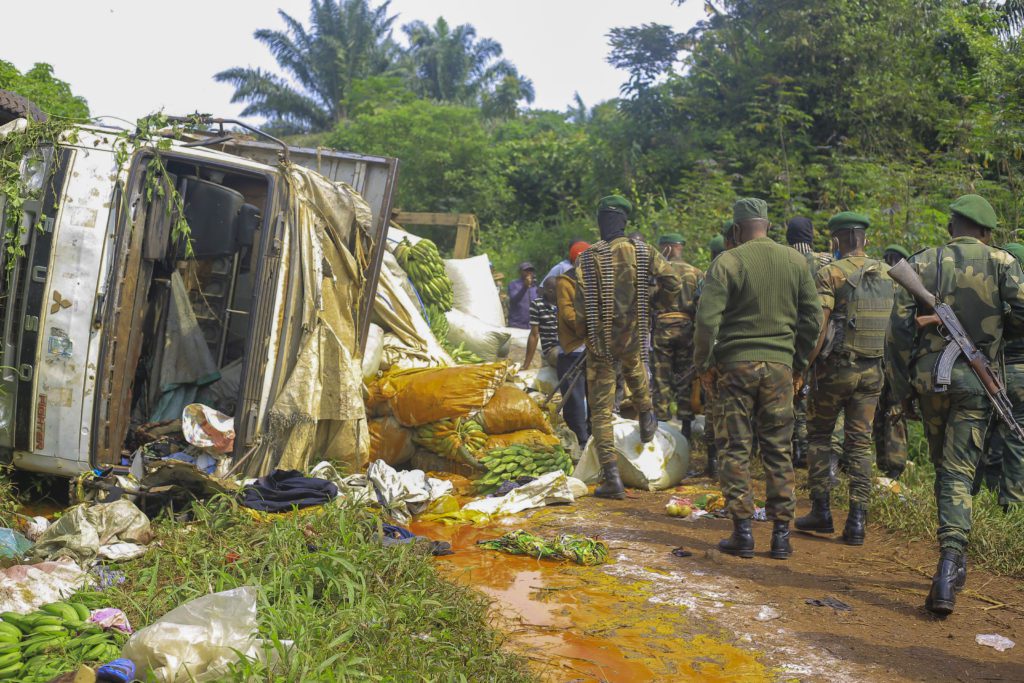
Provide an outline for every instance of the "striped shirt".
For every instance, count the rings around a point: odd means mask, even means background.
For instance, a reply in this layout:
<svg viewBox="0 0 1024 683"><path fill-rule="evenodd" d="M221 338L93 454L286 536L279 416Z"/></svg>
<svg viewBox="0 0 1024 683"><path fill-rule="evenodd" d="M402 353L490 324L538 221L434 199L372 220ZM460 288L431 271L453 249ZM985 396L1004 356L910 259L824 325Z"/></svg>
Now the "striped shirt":
<svg viewBox="0 0 1024 683"><path fill-rule="evenodd" d="M538 325L542 352L546 353L558 346L557 309L546 302L540 297L531 302L529 310L529 321L531 326Z"/></svg>

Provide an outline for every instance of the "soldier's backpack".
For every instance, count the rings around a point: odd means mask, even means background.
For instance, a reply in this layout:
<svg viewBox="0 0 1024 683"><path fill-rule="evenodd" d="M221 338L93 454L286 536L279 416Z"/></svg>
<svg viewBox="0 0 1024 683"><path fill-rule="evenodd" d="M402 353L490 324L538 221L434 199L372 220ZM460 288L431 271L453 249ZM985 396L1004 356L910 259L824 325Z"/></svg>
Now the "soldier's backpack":
<svg viewBox="0 0 1024 683"><path fill-rule="evenodd" d="M894 283L885 272L881 262L868 258L863 266L849 275L844 289L845 301L845 321L842 342L842 350L864 358L879 358L883 356L886 332L894 302Z"/></svg>

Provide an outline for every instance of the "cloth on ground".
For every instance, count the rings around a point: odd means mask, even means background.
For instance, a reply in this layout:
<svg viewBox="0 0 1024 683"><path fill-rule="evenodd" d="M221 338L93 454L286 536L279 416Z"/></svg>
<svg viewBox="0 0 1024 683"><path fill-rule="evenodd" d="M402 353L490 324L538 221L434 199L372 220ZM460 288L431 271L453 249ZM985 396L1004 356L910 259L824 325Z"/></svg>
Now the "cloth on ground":
<svg viewBox="0 0 1024 683"><path fill-rule="evenodd" d="M403 545L418 542L431 543L431 554L434 556L442 556L454 554L451 548L450 543L442 541L435 541L426 537L417 536L407 529L396 525L384 524L382 527L382 542L384 546Z"/></svg>
<svg viewBox="0 0 1024 683"><path fill-rule="evenodd" d="M29 565L16 565L0 571L0 612L9 611L21 614L32 612L42 605L63 600L82 589L88 582L88 575L72 560L63 560Z"/></svg>
<svg viewBox="0 0 1024 683"><path fill-rule="evenodd" d="M423 471L415 470L399 472L382 460L376 460L371 464L366 473L367 489L371 499L375 501L397 521L401 523L407 522L412 516L421 512L434 500L452 492L454 488L451 482L427 477Z"/></svg>
<svg viewBox="0 0 1024 683"><path fill-rule="evenodd" d="M553 471L545 474L533 481L522 486L499 498L485 498L470 502L464 506L463 510L479 512L492 516L511 515L528 509L539 508L555 504L568 504L576 501L569 486L567 475L561 471Z"/></svg>
<svg viewBox="0 0 1024 683"><path fill-rule="evenodd" d="M246 507L263 512L285 512L294 509L327 504L338 496L338 487L328 480L307 477L297 471L277 470L243 489L241 504Z"/></svg>
<svg viewBox="0 0 1024 683"><path fill-rule="evenodd" d="M130 501L120 499L110 503L84 503L65 510L61 517L42 534L29 555L36 559L51 559L70 558L82 563L88 563L104 555L106 546L117 546L109 550L120 557L133 555L129 546L134 546L137 553L139 547L146 545L153 539L149 518Z"/></svg>
<svg viewBox="0 0 1024 683"><path fill-rule="evenodd" d="M194 312L180 272L176 270L170 275L170 302L159 366L158 381L161 393L159 401L150 418L151 423L179 417L183 408L194 401L199 389L220 379L220 372L207 344Z"/></svg>

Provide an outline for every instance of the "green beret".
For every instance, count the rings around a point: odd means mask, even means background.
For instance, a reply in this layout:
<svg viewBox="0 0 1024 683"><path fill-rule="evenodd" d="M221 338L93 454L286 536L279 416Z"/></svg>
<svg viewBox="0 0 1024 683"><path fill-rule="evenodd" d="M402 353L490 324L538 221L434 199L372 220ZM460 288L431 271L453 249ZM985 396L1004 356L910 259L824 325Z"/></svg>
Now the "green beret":
<svg viewBox="0 0 1024 683"><path fill-rule="evenodd" d="M994 230L997 226L997 218L994 210L990 203L981 196L974 194L969 194L960 197L949 206L951 211L963 217L984 228Z"/></svg>
<svg viewBox="0 0 1024 683"><path fill-rule="evenodd" d="M715 254L725 251L725 243L723 235L719 234L712 237L708 244L709 251Z"/></svg>
<svg viewBox="0 0 1024 683"><path fill-rule="evenodd" d="M619 195L609 195L600 199L598 206L598 211L607 210L614 210L629 215L632 209L631 203L626 199Z"/></svg>
<svg viewBox="0 0 1024 683"><path fill-rule="evenodd" d="M1013 255L1019 263L1024 264L1024 245L1017 243L1006 243L1002 248Z"/></svg>
<svg viewBox="0 0 1024 683"><path fill-rule="evenodd" d="M680 233L664 233L659 240L659 245L674 244L686 244L685 239Z"/></svg>
<svg viewBox="0 0 1024 683"><path fill-rule="evenodd" d="M733 206L733 223L753 219L763 219L767 220L767 204L764 200L757 198L742 198L735 202Z"/></svg>
<svg viewBox="0 0 1024 683"><path fill-rule="evenodd" d="M732 219L726 219L723 223L720 234L724 237L726 235L731 231L734 226L734 223Z"/></svg>
<svg viewBox="0 0 1024 683"><path fill-rule="evenodd" d="M909 259L911 255L908 250L901 246L896 244L890 244L885 247L884 252L894 252L900 255L904 259Z"/></svg>
<svg viewBox="0 0 1024 683"><path fill-rule="evenodd" d="M844 211L833 216L828 222L828 227L831 232L845 229L862 228L866 229L870 224L870 220L866 215L850 211Z"/></svg>

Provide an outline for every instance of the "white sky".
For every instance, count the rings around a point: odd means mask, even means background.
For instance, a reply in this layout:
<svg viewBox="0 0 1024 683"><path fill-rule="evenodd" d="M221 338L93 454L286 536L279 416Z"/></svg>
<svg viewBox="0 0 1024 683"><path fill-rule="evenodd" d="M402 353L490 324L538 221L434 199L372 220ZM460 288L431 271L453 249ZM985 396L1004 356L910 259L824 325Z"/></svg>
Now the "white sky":
<svg viewBox="0 0 1024 683"><path fill-rule="evenodd" d="M169 0L35 0L6 6L0 56L24 71L37 61L52 63L57 77L70 83L74 92L86 98L94 115L115 115L131 120L161 108L173 115L197 111L235 117L244 106L230 103L232 87L214 82L211 75L228 67L244 65L276 70L276 64L266 48L251 36L256 28L284 28L277 14L278 7L307 24L309 0ZM417 18L431 23L441 15L451 24L472 23L478 36L497 39L520 72L533 80L536 92L534 107L565 110L578 90L587 106L616 96L627 75L606 64L608 29L657 21L685 31L703 16L703 1L689 0L680 8L665 0L392 0L391 11L398 14L396 37L403 38L399 26Z"/></svg>

